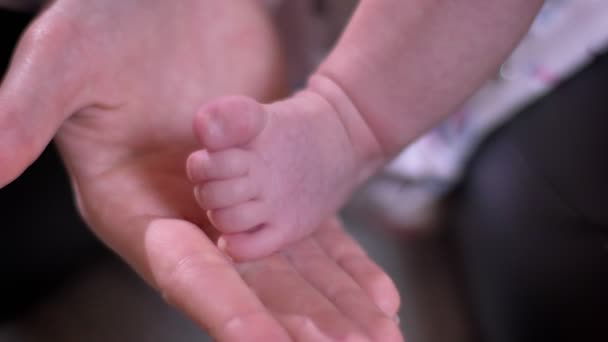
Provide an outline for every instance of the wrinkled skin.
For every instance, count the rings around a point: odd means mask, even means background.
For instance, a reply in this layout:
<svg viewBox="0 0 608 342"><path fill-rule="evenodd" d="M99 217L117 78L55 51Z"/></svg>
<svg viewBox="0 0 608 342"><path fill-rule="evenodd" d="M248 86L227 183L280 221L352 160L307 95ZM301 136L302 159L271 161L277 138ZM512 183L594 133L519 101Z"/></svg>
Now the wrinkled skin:
<svg viewBox="0 0 608 342"><path fill-rule="evenodd" d="M16 178L40 153L54 136L72 180L80 212L96 234L171 302L219 341L273 341L292 340L312 341L354 339L392 341L402 340L391 318L396 313L399 303L398 295L391 281L344 232L336 221L329 220L315 235L288 248L280 254L249 263L235 264L228 260L213 243L214 233L202 211L195 204L184 170L186 156L195 148L190 122L199 105L219 95L244 94L266 102L282 94L281 58L273 31L262 9L253 1L184 0L180 1L148 0L100 1L58 0L50 3L24 34L0 89L0 187Z"/></svg>

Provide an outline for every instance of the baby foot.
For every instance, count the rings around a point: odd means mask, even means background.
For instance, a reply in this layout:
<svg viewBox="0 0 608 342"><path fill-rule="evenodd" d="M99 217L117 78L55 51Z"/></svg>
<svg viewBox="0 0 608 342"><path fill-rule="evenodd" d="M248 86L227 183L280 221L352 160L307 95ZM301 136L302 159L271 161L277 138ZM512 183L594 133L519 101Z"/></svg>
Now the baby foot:
<svg viewBox="0 0 608 342"><path fill-rule="evenodd" d="M322 221L337 211L357 183L358 179L357 160L348 132L332 105L315 92L304 91L286 100L267 105L262 105L247 97L225 97L203 107L194 121L194 132L204 149L193 153L189 158L187 167L190 180L196 184L195 196L199 205L206 210L211 221L218 230L223 233L222 242L226 251L233 257L240 260L262 257L276 251L282 247L311 233Z"/></svg>

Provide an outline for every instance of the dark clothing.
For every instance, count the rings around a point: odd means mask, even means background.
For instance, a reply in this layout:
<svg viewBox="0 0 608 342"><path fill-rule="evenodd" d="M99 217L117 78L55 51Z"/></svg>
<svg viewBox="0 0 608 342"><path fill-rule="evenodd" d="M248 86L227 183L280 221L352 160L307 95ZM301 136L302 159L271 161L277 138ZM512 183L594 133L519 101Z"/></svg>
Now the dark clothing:
<svg viewBox="0 0 608 342"><path fill-rule="evenodd" d="M511 122L493 135L482 147L470 165L464 181L450 200L451 208L446 218L446 228L459 259L467 295L479 327L481 341L497 342L558 341L608 341L608 55L598 57L594 63L550 94L525 110Z"/></svg>

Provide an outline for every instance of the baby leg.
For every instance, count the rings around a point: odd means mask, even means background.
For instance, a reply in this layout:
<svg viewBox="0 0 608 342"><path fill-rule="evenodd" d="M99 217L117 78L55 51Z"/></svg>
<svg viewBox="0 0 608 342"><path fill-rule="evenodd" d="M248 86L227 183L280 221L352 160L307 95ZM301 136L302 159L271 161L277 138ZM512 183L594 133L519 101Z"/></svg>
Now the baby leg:
<svg viewBox="0 0 608 342"><path fill-rule="evenodd" d="M211 221L224 235L222 240L228 253L238 259L257 258L273 252L285 245L309 234L322 220L337 211L359 180L358 163L349 133L345 128L335 106L319 93L308 90L299 93L286 100L264 106L247 97L225 97L203 107L197 116L194 126L196 135L203 149L192 154L188 161L189 178L196 184L195 193L199 205L206 210Z"/></svg>

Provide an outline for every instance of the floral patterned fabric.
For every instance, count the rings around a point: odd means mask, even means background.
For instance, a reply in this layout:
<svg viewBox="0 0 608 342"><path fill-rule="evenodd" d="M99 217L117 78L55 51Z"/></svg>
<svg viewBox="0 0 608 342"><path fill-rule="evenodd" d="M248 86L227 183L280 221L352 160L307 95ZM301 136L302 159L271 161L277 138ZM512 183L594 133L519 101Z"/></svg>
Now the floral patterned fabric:
<svg viewBox="0 0 608 342"><path fill-rule="evenodd" d="M409 147L388 166L387 171L410 180L436 180L450 182L457 180L467 159L480 141L525 106L554 89L557 85L592 61L595 55L600 53L608 47L608 0L548 0L539 14L529 32L509 58L501 67L495 78L491 80L482 88L460 109L441 125Z"/></svg>

